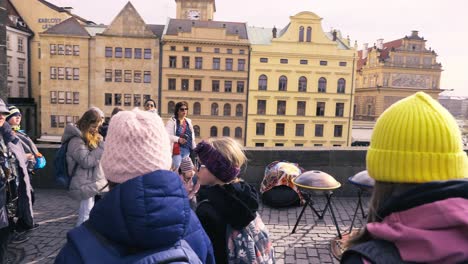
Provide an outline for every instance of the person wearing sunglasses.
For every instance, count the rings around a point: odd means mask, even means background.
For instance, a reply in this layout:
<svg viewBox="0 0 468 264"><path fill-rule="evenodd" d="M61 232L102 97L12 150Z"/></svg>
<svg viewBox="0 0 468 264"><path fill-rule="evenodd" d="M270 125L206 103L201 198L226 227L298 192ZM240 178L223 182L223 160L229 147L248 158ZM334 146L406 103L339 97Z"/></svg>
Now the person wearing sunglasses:
<svg viewBox="0 0 468 264"><path fill-rule="evenodd" d="M178 171L180 165L183 158L189 157L191 151L196 147L195 138L195 133L193 128L192 121L187 117L188 113L188 104L186 101L182 101L175 104L174 116L169 119L166 124L166 129L169 135L173 148L172 165L171 169L174 171Z"/></svg>
<svg viewBox="0 0 468 264"><path fill-rule="evenodd" d="M157 113L156 102L152 99L147 99L144 104L144 108L146 111L153 112Z"/></svg>

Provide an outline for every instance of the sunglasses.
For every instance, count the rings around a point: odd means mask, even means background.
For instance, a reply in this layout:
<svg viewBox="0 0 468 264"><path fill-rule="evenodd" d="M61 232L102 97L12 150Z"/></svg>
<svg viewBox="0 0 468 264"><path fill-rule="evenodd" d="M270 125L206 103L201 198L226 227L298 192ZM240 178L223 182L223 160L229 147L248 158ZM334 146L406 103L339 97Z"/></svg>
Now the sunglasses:
<svg viewBox="0 0 468 264"><path fill-rule="evenodd" d="M179 108L179 111L188 111L188 108Z"/></svg>

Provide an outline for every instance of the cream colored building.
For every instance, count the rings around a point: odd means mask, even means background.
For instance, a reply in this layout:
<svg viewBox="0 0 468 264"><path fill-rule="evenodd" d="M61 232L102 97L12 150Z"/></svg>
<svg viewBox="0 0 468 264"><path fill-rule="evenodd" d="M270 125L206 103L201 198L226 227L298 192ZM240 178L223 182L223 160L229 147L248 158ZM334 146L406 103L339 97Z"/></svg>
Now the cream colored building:
<svg viewBox="0 0 468 264"><path fill-rule="evenodd" d="M248 69L249 43L245 23L212 21L216 3L212 0L176 0L177 6L177 18L169 20L163 36L162 59L161 112L163 117L168 118L174 115L174 105L180 101L187 101L189 105L189 116L193 121L195 132L197 138L207 138L211 136L231 136L243 144L245 137L246 98L248 83Z"/></svg>
<svg viewBox="0 0 468 264"><path fill-rule="evenodd" d="M438 99L438 96L442 91L440 87L440 80L442 69L442 65L436 61L437 55L434 50L426 47L426 40L418 35L418 31L412 31L411 35L390 42L384 43L382 39L377 40L373 47L368 47L365 43L363 49L358 52L358 60L356 78L356 89L354 109L354 120L362 120L375 121L384 110L399 100L419 91L423 91L431 95L434 99Z"/></svg>
<svg viewBox="0 0 468 264"><path fill-rule="evenodd" d="M321 18L312 12L302 12L290 17L290 23L281 30L249 27L249 37L251 44L249 102L247 124L247 136L246 147L260 146L270 147L275 146L349 146L351 137L352 95L352 79L355 50L351 47L349 39L344 39L338 31L324 32L321 25Z"/></svg>

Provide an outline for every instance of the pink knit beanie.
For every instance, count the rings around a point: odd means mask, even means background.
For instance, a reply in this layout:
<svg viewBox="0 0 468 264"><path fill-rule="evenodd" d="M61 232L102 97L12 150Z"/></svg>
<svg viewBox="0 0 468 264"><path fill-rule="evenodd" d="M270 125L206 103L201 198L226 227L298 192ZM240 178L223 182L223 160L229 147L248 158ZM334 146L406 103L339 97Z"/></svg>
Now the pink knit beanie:
<svg viewBox="0 0 468 264"><path fill-rule="evenodd" d="M188 172L193 170L193 163L190 157L188 156L184 158L183 158L180 165L180 170L181 168L182 173Z"/></svg>
<svg viewBox="0 0 468 264"><path fill-rule="evenodd" d="M133 178L158 170L169 170L172 162L169 138L162 120L159 115L136 109L132 111L122 111L113 116L110 122L107 136L105 142L103 155L101 161L101 165L107 179L112 182L117 183L122 183Z"/></svg>

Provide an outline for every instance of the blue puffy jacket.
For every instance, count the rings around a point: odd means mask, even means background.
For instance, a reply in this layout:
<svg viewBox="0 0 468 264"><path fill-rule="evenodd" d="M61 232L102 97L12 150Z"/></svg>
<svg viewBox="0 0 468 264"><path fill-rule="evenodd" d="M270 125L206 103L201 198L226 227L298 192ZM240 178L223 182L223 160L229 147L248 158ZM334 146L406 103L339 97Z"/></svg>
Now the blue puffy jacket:
<svg viewBox="0 0 468 264"><path fill-rule="evenodd" d="M84 225L74 229L67 234L67 243L56 258L55 263L107 263L101 256L110 254L120 256L124 262L130 255L132 262L136 262L132 255L143 256L137 261L143 263L146 254L139 254L143 252L156 252L172 246L182 239L188 242L203 263L215 263L211 242L202 227L197 217L190 208L185 189L180 181L179 176L172 172L163 170L159 170L154 172L135 178L119 185L106 195L95 206L91 212L87 225L104 238L106 242L102 244L102 239L92 236L92 239L101 240L102 247L88 248L89 242L83 240ZM101 254L101 250L106 250L105 254Z"/></svg>

